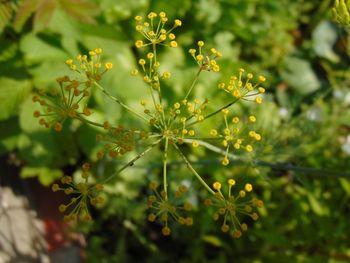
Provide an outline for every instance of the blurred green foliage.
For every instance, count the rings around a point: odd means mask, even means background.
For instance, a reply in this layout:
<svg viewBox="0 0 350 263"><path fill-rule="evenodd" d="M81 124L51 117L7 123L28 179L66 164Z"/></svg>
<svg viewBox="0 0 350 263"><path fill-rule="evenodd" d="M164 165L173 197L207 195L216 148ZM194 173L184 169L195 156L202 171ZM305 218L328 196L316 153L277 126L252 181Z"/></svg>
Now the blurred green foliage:
<svg viewBox="0 0 350 263"><path fill-rule="evenodd" d="M94 139L98 131L93 128L75 123L60 134L41 128L32 116L36 106L31 102L31 95L37 89L55 86L55 78L68 73L63 61L75 55L97 47L104 49L105 59L114 63L117 68L103 80L103 85L135 107L146 91L141 80L130 77L129 70L136 65L137 52L133 46L135 39L133 16L146 14L150 11L166 11L171 18L180 18L184 22L177 39L181 48L160 52L164 67L170 70L173 76L165 95L170 103L189 86L197 69L186 51L198 40L205 40L208 46L214 46L225 55L220 61L221 73L216 75L204 74L196 90L197 97L214 96L218 81L225 80L240 67L267 76L269 89L262 107L253 107L242 104L234 107L237 113L252 112L258 117L264 140L249 163L235 162L227 169L220 168L217 156L200 149L195 151L199 157L189 156L204 176L210 175L217 179L235 177L240 183L251 182L267 206L261 211L262 217L239 241L220 234L210 212L203 209L196 209L195 225L189 229L175 228L170 238L160 236L159 226L146 222L146 184L160 172L160 153L156 152L119 176L106 190L108 201L105 207L97 211L93 225L82 226L88 237L87 262L256 262L350 262L349 217L350 209L350 79L347 31L332 22L330 16L332 0L235 0L162 1L110 0L79 0L0 1L0 154L4 157L13 152L22 162L22 178L36 176L42 184L48 185L67 171L75 170L85 159L95 162L98 146ZM96 120L134 125L135 119L125 116L119 107L97 92L90 101ZM170 176L180 181L184 180L195 188L197 184L181 164L174 162L170 167ZM104 160L95 164L96 177L102 178L121 163ZM202 202L202 192L197 196L193 193L193 203ZM216 95L214 102L221 104L224 98Z"/></svg>

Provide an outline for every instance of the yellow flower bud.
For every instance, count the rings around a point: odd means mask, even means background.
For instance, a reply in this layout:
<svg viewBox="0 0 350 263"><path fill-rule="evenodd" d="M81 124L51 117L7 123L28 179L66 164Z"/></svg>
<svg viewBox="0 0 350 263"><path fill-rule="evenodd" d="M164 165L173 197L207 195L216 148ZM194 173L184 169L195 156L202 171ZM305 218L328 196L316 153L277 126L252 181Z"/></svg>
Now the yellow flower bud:
<svg viewBox="0 0 350 263"><path fill-rule="evenodd" d="M138 40L135 42L135 46L138 48L141 48L143 45L143 41L142 40Z"/></svg>
<svg viewBox="0 0 350 263"><path fill-rule="evenodd" d="M203 47L204 46L204 42L202 41L198 41L197 43L199 47Z"/></svg>
<svg viewBox="0 0 350 263"><path fill-rule="evenodd" d="M173 41L170 42L170 46L175 48L176 46L177 48L177 42L173 40Z"/></svg>
<svg viewBox="0 0 350 263"><path fill-rule="evenodd" d="M106 64L105 62L105 67L108 71L109 70L113 68L113 64L111 62L107 62Z"/></svg>
<svg viewBox="0 0 350 263"><path fill-rule="evenodd" d="M220 190L221 188L221 183L217 182L214 182L213 184L213 188L216 190Z"/></svg>
<svg viewBox="0 0 350 263"><path fill-rule="evenodd" d="M174 24L175 27L181 26L182 25L182 21L178 19L175 19Z"/></svg>
<svg viewBox="0 0 350 263"><path fill-rule="evenodd" d="M247 192L251 192L253 189L252 185L248 183L244 185L246 186L244 187Z"/></svg>

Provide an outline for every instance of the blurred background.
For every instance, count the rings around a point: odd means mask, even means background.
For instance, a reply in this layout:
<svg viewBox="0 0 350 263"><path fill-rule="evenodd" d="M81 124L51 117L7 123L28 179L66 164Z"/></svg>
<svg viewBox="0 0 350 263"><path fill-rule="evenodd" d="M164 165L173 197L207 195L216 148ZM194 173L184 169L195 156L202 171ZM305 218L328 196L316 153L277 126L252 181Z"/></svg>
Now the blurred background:
<svg viewBox="0 0 350 263"><path fill-rule="evenodd" d="M196 1L98 0L24 0L12 1L0 0L0 250L0 262L153 262L350 262L350 110L349 31L331 21L332 0L200 0ZM85 125L73 125L59 133L40 127L33 117L34 106L31 99L36 89L53 87L57 77L67 74L66 60L96 47L102 47L104 60L113 62L115 68L104 77L102 83L112 94L116 94L129 104L136 107L148 90L140 78L130 77L130 70L136 67L140 50L135 50L134 43L139 37L135 29L134 15L146 15L151 11L168 13L169 21L178 18L184 23L176 32L179 48L162 48L159 54L162 65L173 74L164 92L167 101L172 104L190 85L198 68L188 52L200 40L204 40L207 46L216 48L224 54L218 62L221 68L220 73L204 72L195 91L197 97L215 98L215 103L224 104L225 98L217 95L217 82L225 81L241 67L256 74L266 75L267 79L263 105L242 103L233 107L238 116L250 113L257 115L259 130L264 138L249 162L234 162L228 167L220 167L220 157L203 149L187 152L197 169L209 183L234 178L240 183L251 182L258 197L264 201L265 207L260 210L261 218L253 224L249 222L249 231L238 240L220 232L220 224L212 220L212 213L201 205L204 194L185 166L174 156L168 173L173 183L184 181L191 186L189 197L194 205L194 225L188 229L174 224L171 237L162 237L159 225L147 222L147 184L161 174L160 151L154 152L126 171L108 185L105 195L106 205L93 211L94 222L75 225L74 231L68 231L68 226L61 223L62 216L57 211L57 205L66 201L64 196L51 193L49 186L64 174L74 175L84 161L91 161L96 178L104 178L126 160L96 159L96 153L100 147L94 138L100 131ZM137 121L100 93L95 92L89 102L96 120L138 128Z"/></svg>

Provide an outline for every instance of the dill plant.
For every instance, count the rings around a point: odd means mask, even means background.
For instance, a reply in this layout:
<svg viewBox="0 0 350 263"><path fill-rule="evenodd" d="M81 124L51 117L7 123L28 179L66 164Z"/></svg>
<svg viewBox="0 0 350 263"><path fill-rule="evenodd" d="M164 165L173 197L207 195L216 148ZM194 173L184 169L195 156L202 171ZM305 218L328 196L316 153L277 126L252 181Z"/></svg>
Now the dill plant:
<svg viewBox="0 0 350 263"><path fill-rule="evenodd" d="M230 112L230 107L241 101L248 101L259 104L263 102L261 94L266 91L261 85L266 79L262 76L255 77L250 73L246 73L244 69L239 69L238 74L230 76L227 82L217 83L217 92L227 93L227 103L209 112L210 99L204 98L193 98L193 92L203 71L220 72L218 61L222 54L214 48L206 49L204 41L198 41L196 48L189 49L189 54L199 68L192 83L185 92L183 96L170 105L166 103L162 95L162 84L172 77L169 71L161 72L157 53L159 45L175 49L178 45L174 31L183 24L178 18L170 24L166 12L150 12L145 20L142 16L135 16L136 25L135 29L142 37L134 42L137 49L148 49L145 56L138 59L138 68L131 69L131 75L142 78L148 88L150 99L139 101L144 111L139 112L126 104L119 98L110 94L106 88L101 85L100 81L107 72L113 70L113 63L103 62L101 48L92 49L87 55L79 55L74 59L69 59L65 62L76 78L65 76L57 78L58 89L39 92L32 100L42 106L42 111L35 111L33 116L39 119L39 123L47 128L51 128L60 133L69 118L100 128L103 132L95 138L104 146L96 155L100 160L106 156L113 158L121 158L128 152L133 152L137 143L148 144L145 149L137 154L112 174L107 175L101 182L90 184L90 165L86 162L82 167L81 180L76 182L71 176L64 176L61 180L61 184L53 184L52 191L60 191L73 196L70 202L59 206L59 211L67 213L63 219L67 221L81 219L91 221L89 205L103 204L104 200L99 194L106 183L157 147L162 150L162 180L149 183L151 193L148 197L148 206L150 210L148 220L152 222L157 220L161 222L163 235L171 235L171 220L190 227L195 220L187 213L192 210L192 204L186 200L187 185L179 185L175 192L170 192L168 174L169 152L174 151L187 167L189 176L193 175L208 192L208 197L204 202L204 206L213 207L213 220L221 220L221 231L230 233L234 237L239 238L248 227L242 220L250 217L253 221L258 219L257 208L263 207L263 202L252 195L253 187L250 183L245 184L242 189L236 189L236 181L231 178L227 182L227 190L224 191L221 183L216 181L208 184L192 165L183 149L185 144L195 148L201 146L223 155L221 165L227 166L238 150L249 154L254 151L254 145L263 138L253 127L257 120L254 115L246 116L237 116ZM86 104L93 88L99 91L128 112L136 116L143 125L143 129L126 128L122 124L114 126L107 122L97 123L88 118L94 112ZM201 134L197 127L209 119L216 117L219 125L210 129L206 134Z"/></svg>

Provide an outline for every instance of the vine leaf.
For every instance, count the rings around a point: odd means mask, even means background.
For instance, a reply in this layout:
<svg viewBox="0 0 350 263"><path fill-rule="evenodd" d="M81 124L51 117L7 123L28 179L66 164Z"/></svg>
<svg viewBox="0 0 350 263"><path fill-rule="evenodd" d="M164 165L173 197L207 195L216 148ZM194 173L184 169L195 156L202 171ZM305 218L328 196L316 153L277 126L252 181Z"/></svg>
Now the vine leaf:
<svg viewBox="0 0 350 263"><path fill-rule="evenodd" d="M38 31L42 30L48 26L54 13L57 9L61 9L69 15L74 18L80 21L85 23L96 24L94 17L100 13L100 11L96 5L88 0L23 0L19 6L18 11L15 17L14 22L14 27L17 32L20 32L25 24L28 20L34 13L33 25L34 31Z"/></svg>

